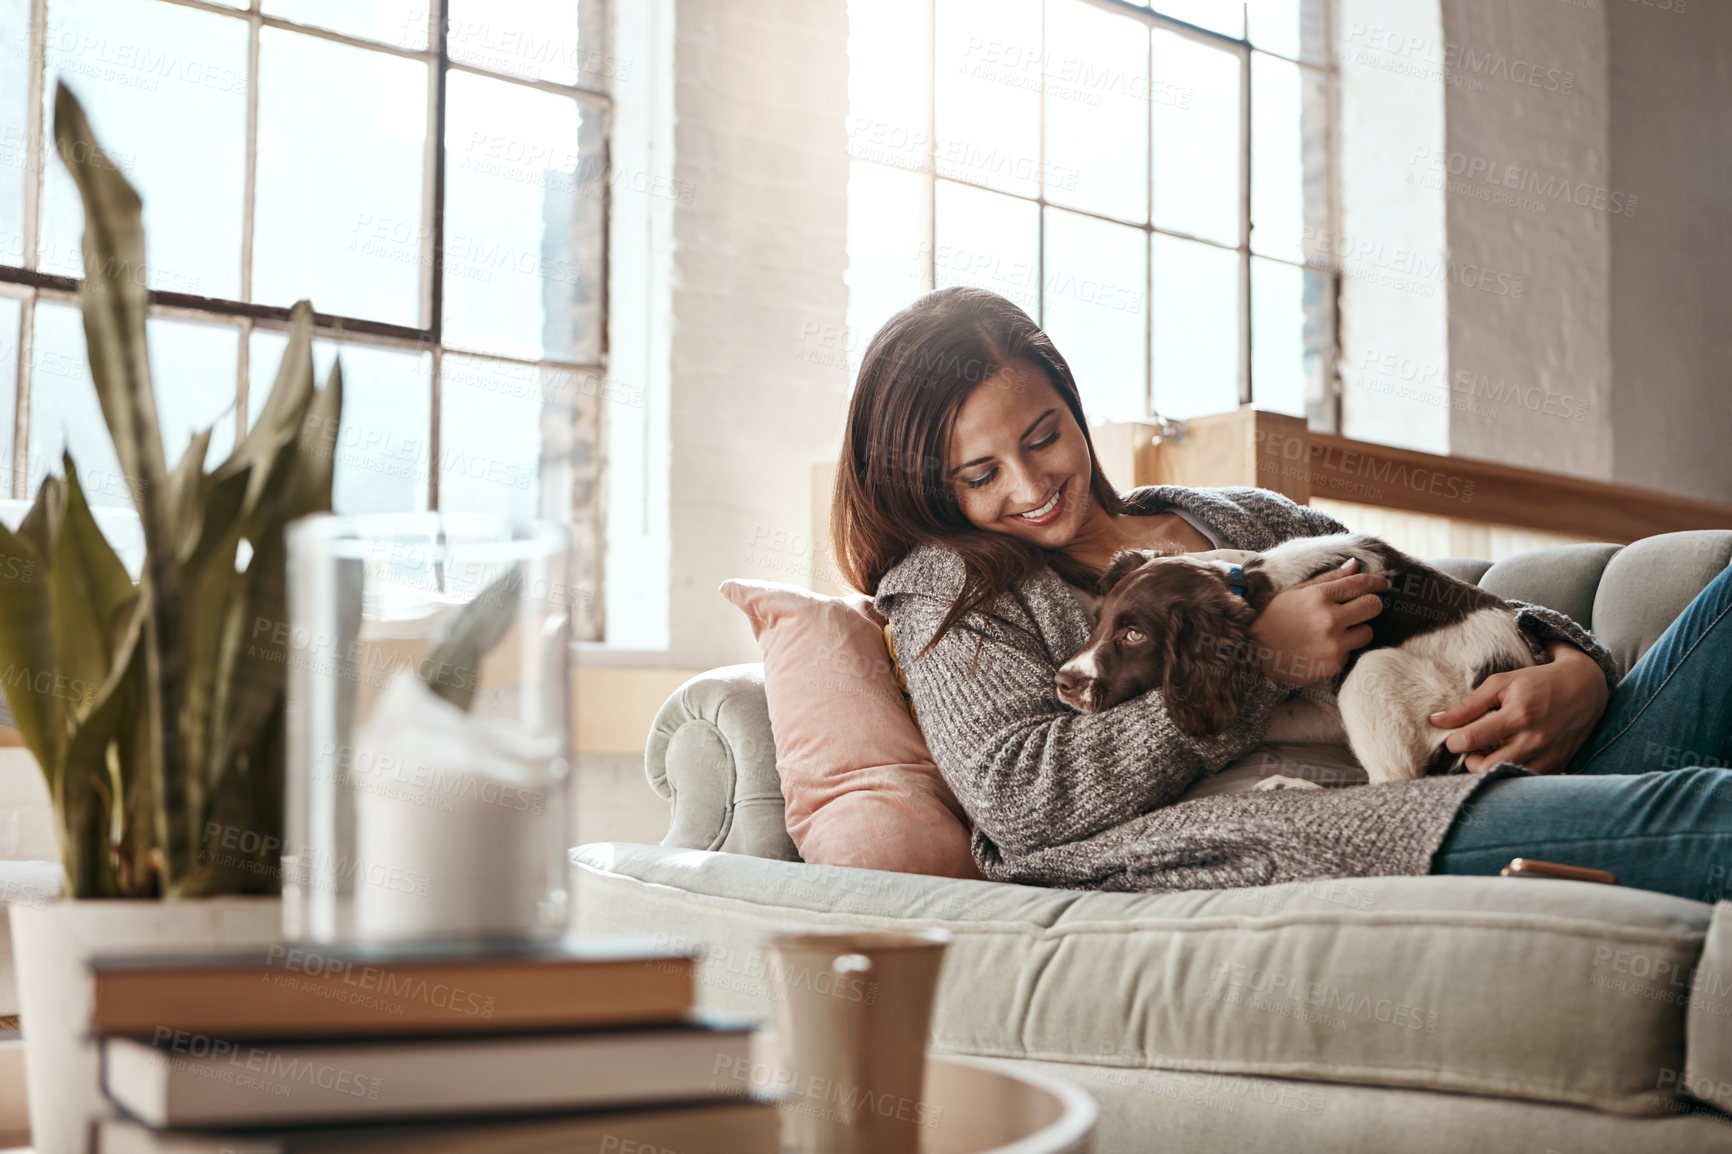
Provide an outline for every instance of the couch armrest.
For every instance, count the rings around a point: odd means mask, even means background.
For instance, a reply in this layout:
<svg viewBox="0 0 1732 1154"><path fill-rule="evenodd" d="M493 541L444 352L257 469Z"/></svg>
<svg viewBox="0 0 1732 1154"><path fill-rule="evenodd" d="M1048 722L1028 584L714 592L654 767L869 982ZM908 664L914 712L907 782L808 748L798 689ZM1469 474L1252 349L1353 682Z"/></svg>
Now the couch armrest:
<svg viewBox="0 0 1732 1154"><path fill-rule="evenodd" d="M651 787L672 805L670 827L661 844L701 850L717 850L780 860L800 860L788 834L760 662L717 668L692 678L672 694L655 717L646 748L645 767Z"/></svg>

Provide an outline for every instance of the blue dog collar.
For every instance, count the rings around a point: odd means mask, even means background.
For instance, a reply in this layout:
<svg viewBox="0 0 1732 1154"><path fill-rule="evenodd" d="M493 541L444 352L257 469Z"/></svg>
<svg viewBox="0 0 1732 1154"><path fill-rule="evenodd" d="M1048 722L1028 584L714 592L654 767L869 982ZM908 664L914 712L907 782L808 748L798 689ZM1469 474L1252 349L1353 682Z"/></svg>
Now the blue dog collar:
<svg viewBox="0 0 1732 1154"><path fill-rule="evenodd" d="M1247 589L1242 565L1230 565L1227 574L1227 585L1231 592L1242 598L1246 597Z"/></svg>

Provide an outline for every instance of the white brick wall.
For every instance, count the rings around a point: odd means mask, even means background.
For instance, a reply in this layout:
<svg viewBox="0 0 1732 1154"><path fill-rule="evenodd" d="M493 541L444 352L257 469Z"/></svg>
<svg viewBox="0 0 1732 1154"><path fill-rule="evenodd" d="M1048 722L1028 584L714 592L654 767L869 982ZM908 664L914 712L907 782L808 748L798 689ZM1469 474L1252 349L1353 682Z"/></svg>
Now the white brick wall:
<svg viewBox="0 0 1732 1154"><path fill-rule="evenodd" d="M1442 31L1458 62L1447 90L1448 235L1458 274L1449 280L1451 396L1473 402L1450 410L1450 449L1455 454L1607 480L1612 478L1610 212L1592 205L1592 192L1611 184L1606 25L1603 14L1553 2L1444 0ZM1503 292L1521 279L1520 297ZM1586 192L1587 206L1571 202L1577 192ZM1568 184L1570 195L1553 195Z"/></svg>
<svg viewBox="0 0 1732 1154"><path fill-rule="evenodd" d="M671 664L701 667L759 658L745 619L715 592L731 576L808 583L812 557L786 535L808 535L810 468L839 449L848 383L845 370L801 357L813 333L840 331L846 315L847 11L842 1L677 0L674 39L674 160L676 177L691 189L690 203L674 205L672 320L669 376L671 471Z"/></svg>
<svg viewBox="0 0 1732 1154"><path fill-rule="evenodd" d="M32 755L26 749L15 747L0 748L0 861L59 860L51 807L45 781Z"/></svg>

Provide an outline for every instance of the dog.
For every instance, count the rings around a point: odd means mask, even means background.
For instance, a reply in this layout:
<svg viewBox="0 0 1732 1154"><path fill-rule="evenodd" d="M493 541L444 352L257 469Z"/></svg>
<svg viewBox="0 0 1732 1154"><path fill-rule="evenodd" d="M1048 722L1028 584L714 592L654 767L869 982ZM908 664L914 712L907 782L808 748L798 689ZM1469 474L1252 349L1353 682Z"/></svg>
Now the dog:
<svg viewBox="0 0 1732 1154"><path fill-rule="evenodd" d="M1502 599L1401 552L1379 538L1358 533L1294 539L1263 553L1170 554L1133 550L1118 553L1100 580L1098 621L1086 644L1061 666L1054 678L1062 701L1081 712L1096 712L1158 687L1173 725L1188 738L1207 739L1223 731L1237 717L1245 689L1264 666L1250 626L1276 594L1356 558L1361 571L1390 579L1369 647L1356 651L1331 688L1322 679L1276 708L1266 741L1345 742L1374 783L1463 770L1466 757L1443 748L1449 731L1430 725L1429 715L1452 706L1491 674L1537 664L1539 656L1518 627L1516 611Z"/></svg>

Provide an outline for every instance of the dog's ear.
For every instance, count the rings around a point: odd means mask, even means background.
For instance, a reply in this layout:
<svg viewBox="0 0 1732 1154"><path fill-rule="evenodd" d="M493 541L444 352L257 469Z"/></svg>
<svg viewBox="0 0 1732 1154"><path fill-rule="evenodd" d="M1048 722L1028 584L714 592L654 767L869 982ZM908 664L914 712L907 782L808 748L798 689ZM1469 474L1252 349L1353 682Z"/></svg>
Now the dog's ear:
<svg viewBox="0 0 1732 1154"><path fill-rule="evenodd" d="M1152 550L1121 550L1115 554L1110 564L1100 578L1097 590L1099 595L1104 596L1126 576L1147 562L1161 555Z"/></svg>
<svg viewBox="0 0 1732 1154"><path fill-rule="evenodd" d="M1256 670L1247 664L1254 652L1249 632L1250 614L1216 598L1179 604L1174 607L1166 643L1167 648L1162 690L1167 712L1181 733L1195 739L1210 739L1228 728L1238 715L1247 683Z"/></svg>

